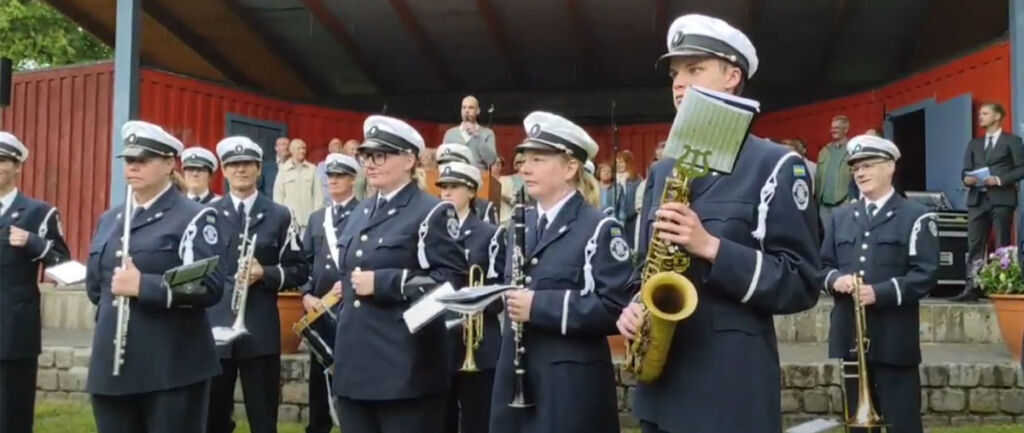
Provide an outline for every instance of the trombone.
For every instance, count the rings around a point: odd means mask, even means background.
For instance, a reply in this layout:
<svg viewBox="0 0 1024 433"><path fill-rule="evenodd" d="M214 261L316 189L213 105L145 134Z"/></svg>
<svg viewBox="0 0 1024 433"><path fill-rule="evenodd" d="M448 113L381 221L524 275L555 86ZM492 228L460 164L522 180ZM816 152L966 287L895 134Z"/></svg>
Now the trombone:
<svg viewBox="0 0 1024 433"><path fill-rule="evenodd" d="M866 323L865 306L861 304L859 295L863 283L862 274L854 276L854 291L850 294L853 298L856 334L855 349L857 358L855 362L842 360L840 364L845 426L845 431L849 433L851 428L875 428L880 429L885 427L881 418L873 405L871 398L869 376L866 357L870 341L866 334ZM858 386L858 397L856 411L851 416L847 399L846 379L857 378ZM846 374L846 367L848 366L856 365L857 374Z"/></svg>
<svg viewBox="0 0 1024 433"><path fill-rule="evenodd" d="M245 313L249 287L249 276L255 250L257 234L253 234L250 240L248 236L251 218L246 215L242 238L239 248L240 253L235 278L231 302L232 311L237 315L231 327L218 326L212 329L216 345L223 346L248 333L245 324Z"/></svg>
<svg viewBox="0 0 1024 433"><path fill-rule="evenodd" d="M463 314L463 341L465 348L465 356L464 361L459 371L471 373L480 371L475 362L474 352L481 344L483 337L483 332L484 318L482 312L470 314ZM469 276L468 287L480 287L484 285L485 281L485 275L481 266L474 264L469 269Z"/></svg>

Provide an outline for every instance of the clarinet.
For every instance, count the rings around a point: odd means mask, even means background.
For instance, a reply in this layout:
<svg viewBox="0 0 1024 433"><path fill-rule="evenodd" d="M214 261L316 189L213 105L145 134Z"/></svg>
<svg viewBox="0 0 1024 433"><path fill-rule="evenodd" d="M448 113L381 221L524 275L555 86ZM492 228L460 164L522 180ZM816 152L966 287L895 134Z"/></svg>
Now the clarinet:
<svg viewBox="0 0 1024 433"><path fill-rule="evenodd" d="M112 376L120 376L121 367L125 362L124 358L126 350L130 311L130 303L127 296L115 295L113 305L117 312L115 331ZM132 219L134 211L133 190L130 184L127 188L125 204L123 211L122 251L121 264L122 268L126 267L129 256L130 235Z"/></svg>
<svg viewBox="0 0 1024 433"><path fill-rule="evenodd" d="M517 194L512 216L513 234L514 238L511 275L511 284L521 288L525 288L526 282L524 267L525 263L526 239L525 206L526 208L525 187L521 187ZM513 338L515 346L513 363L515 376L512 401L508 405L513 408L528 408L534 405L526 396L526 377L525 357L526 349L524 343L524 327L522 323L513 321L511 325L514 332Z"/></svg>

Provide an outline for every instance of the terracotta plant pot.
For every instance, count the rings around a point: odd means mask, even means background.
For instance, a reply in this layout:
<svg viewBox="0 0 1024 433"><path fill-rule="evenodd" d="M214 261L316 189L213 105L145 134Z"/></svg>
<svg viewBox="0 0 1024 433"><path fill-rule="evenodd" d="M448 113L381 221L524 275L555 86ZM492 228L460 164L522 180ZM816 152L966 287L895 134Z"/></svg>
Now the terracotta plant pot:
<svg viewBox="0 0 1024 433"><path fill-rule="evenodd" d="M625 352L625 338L621 335L614 335L608 337L608 342L613 360L620 360L624 358Z"/></svg>
<svg viewBox="0 0 1024 433"><path fill-rule="evenodd" d="M994 294L989 296L993 303L1002 337L1005 345L1013 357L1019 362L1021 358L1022 338L1024 335L1024 295L996 295Z"/></svg>
<svg viewBox="0 0 1024 433"><path fill-rule="evenodd" d="M304 312L299 292L282 292L278 294L278 307L280 323L281 349L281 354L293 354L298 352L299 347L301 340L299 336L293 332L292 325L296 322L303 316Z"/></svg>

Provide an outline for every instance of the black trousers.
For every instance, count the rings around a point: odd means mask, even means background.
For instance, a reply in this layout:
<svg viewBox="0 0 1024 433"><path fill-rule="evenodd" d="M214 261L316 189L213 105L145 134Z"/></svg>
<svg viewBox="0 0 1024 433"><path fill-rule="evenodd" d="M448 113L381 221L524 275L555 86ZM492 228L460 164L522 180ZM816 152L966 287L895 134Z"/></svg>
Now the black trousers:
<svg viewBox="0 0 1024 433"><path fill-rule="evenodd" d="M443 429L447 394L440 394L416 399L385 401L370 401L354 400L342 397L335 398L341 431L345 433L441 433Z"/></svg>
<svg viewBox="0 0 1024 433"><path fill-rule="evenodd" d="M969 255L971 262L986 256L986 245L989 238L990 229L994 231L995 235L996 247L1012 245L1011 233L1012 225L1012 218L1015 208L1010 206L992 205L984 195L979 206L968 206L968 213L969 223L968 227Z"/></svg>
<svg viewBox="0 0 1024 433"><path fill-rule="evenodd" d="M875 410L882 418L886 433L923 433L920 410L921 390L918 366L899 366L869 362L868 367L869 379L871 383L870 393ZM852 377L845 380L848 413L855 413L858 403L858 378ZM850 433L882 433L881 429L852 428ZM846 371L852 374L857 370L854 366L848 366Z"/></svg>
<svg viewBox="0 0 1024 433"><path fill-rule="evenodd" d="M454 376L452 390L448 395L447 412L444 433L487 433L489 429L490 411L495 370L491 369L472 373L459 373Z"/></svg>
<svg viewBox="0 0 1024 433"><path fill-rule="evenodd" d="M333 421L330 414L330 407L332 396L328 395L326 379L324 375L324 368L314 356L310 356L310 369L308 387L309 411L309 421L306 429L306 433L329 433L333 427Z"/></svg>
<svg viewBox="0 0 1024 433"><path fill-rule="evenodd" d="M34 410L38 362L38 358L29 358L25 359L0 361L0 433L32 433L34 419Z"/></svg>
<svg viewBox="0 0 1024 433"><path fill-rule="evenodd" d="M234 391L236 381L240 376L246 415L252 433L277 433L277 424L280 387L280 356L275 354L247 359L221 359L222 374L212 379L208 433L230 433L234 431L235 425L232 416L234 405Z"/></svg>
<svg viewBox="0 0 1024 433"><path fill-rule="evenodd" d="M91 399L98 432L103 433L202 433L206 431L206 426L209 392L209 381L203 381L195 384L169 390L141 394L118 396L91 395Z"/></svg>

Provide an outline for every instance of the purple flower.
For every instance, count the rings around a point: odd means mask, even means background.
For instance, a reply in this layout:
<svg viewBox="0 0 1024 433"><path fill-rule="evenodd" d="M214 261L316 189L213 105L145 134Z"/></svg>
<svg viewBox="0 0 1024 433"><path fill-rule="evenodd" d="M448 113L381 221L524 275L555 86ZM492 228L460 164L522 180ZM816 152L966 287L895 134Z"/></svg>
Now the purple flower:
<svg viewBox="0 0 1024 433"><path fill-rule="evenodd" d="M1005 270L1009 268L1011 261L1008 257L1003 257L1000 261L1000 265L1001 269Z"/></svg>

